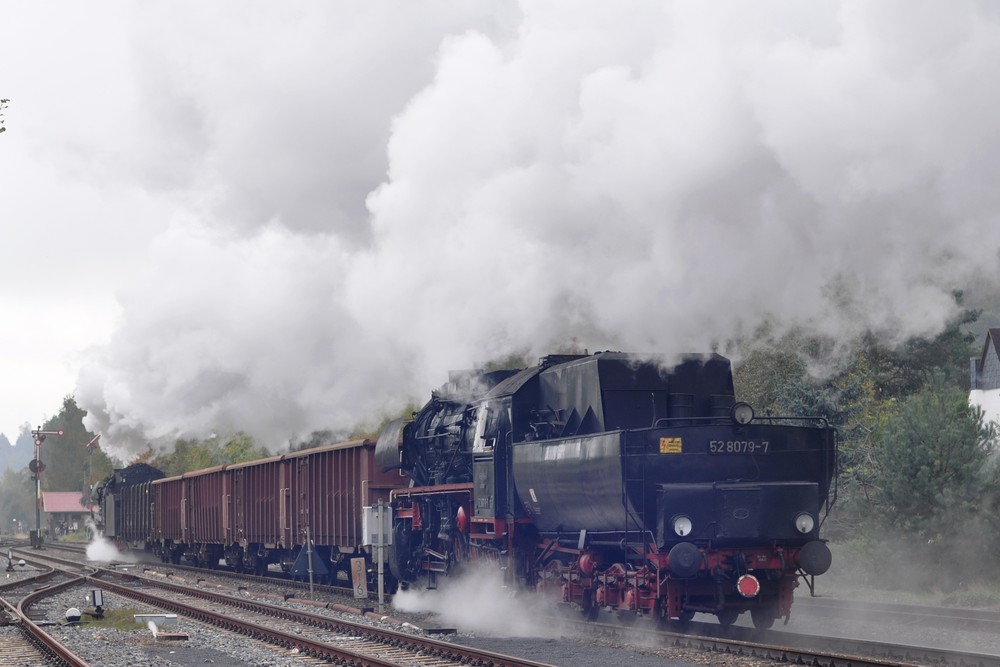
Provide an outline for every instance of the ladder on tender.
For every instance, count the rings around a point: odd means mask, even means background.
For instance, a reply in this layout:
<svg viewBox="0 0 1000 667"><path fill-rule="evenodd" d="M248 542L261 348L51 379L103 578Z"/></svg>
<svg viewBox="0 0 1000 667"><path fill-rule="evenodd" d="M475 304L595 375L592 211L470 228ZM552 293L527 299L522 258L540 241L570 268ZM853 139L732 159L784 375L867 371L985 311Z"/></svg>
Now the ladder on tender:
<svg viewBox="0 0 1000 667"><path fill-rule="evenodd" d="M638 562L640 568L646 559L646 531L644 517L646 510L644 506L646 502L645 492L646 484L645 476L648 451L646 444L630 436L629 432L622 432L622 507L625 514L625 523L624 545L627 563ZM633 507L629 499L635 499L639 506Z"/></svg>

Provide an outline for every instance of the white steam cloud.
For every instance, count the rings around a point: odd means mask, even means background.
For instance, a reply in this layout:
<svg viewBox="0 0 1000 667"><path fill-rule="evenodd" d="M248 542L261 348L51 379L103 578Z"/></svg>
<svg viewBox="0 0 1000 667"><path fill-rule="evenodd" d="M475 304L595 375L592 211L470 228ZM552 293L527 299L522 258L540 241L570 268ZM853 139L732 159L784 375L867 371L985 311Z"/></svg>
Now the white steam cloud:
<svg viewBox="0 0 1000 667"><path fill-rule="evenodd" d="M977 270L996 274L1000 240L1000 12L991 3L865 2L673 3L456 3L311 5L298 16L263 5L232 18L195 4L155 14L133 38L140 88L133 133L144 138L127 162L102 165L178 200L179 214L149 255L145 277L121 293L122 319L109 346L95 351L78 380L77 399L111 451L126 456L154 440L227 429L245 429L273 448L316 429L343 429L411 396L424 397L447 373L517 349L541 353L572 340L590 348L657 352L702 351L769 318L845 337L870 327L894 339L936 332L954 311L950 292Z"/></svg>
<svg viewBox="0 0 1000 667"><path fill-rule="evenodd" d="M557 609L556 599L529 593L516 596L502 581L502 574L494 567L471 564L467 573L440 579L438 588L433 590L413 589L397 592L393 597L393 607L406 612L427 612L436 614L444 625L459 628L461 632L476 632L494 636L515 637L539 637L556 638L564 635L569 626L553 623L551 618Z"/></svg>

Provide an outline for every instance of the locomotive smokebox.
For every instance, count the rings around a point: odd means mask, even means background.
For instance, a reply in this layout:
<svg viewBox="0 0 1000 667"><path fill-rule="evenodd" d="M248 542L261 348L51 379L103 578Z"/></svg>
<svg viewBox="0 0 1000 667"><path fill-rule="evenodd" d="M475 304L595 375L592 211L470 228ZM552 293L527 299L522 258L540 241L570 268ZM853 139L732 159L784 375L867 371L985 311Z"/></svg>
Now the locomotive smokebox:
<svg viewBox="0 0 1000 667"><path fill-rule="evenodd" d="M376 464L383 473L391 470L400 468L402 463L401 456L401 445L404 421L400 418L390 422L383 427L378 437L375 456Z"/></svg>

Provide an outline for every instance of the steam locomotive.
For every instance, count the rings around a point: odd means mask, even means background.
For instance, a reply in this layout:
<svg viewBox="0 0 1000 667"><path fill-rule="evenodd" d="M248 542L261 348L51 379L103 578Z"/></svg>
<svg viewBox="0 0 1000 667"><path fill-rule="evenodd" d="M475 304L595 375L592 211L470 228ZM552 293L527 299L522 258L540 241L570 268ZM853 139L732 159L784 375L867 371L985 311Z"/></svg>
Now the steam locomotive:
<svg viewBox="0 0 1000 667"><path fill-rule="evenodd" d="M803 578L809 586L831 566L831 553L817 531L836 498L837 433L821 418L757 417L748 404L735 401L730 361L718 355L688 355L676 360L609 352L588 355L555 355L521 371L454 373L411 422L391 422L377 439L376 460L383 472L399 468L413 480L409 488L393 491L393 539L389 557L391 572L404 585L449 574L468 560L492 560L504 571L510 585L553 591L592 619L604 608L628 620L644 615L688 621L697 612L715 614L722 625L730 625L747 609L755 626L765 628L790 614L793 592Z"/></svg>
<svg viewBox="0 0 1000 667"><path fill-rule="evenodd" d="M606 351L591 355L551 355L535 366L518 370L455 372L412 419L389 422L376 441L354 441L170 477L140 464L115 473L99 490L105 534L123 544L152 551L165 560L217 567L222 560L235 569L261 573L274 563L295 576L308 572L344 578L353 559L364 558L373 577L372 537L361 521L365 508L378 504L392 508L389 587L431 584L476 560L500 568L512 588L547 590L592 619L605 609L628 621L641 615L686 620L698 612L714 614L727 626L747 609L758 628L790 615L793 592L802 579L809 586L831 566L831 553L819 536L819 527L836 498L837 433L820 418L758 417L749 405L735 401L730 361L718 355L686 355L676 360Z"/></svg>

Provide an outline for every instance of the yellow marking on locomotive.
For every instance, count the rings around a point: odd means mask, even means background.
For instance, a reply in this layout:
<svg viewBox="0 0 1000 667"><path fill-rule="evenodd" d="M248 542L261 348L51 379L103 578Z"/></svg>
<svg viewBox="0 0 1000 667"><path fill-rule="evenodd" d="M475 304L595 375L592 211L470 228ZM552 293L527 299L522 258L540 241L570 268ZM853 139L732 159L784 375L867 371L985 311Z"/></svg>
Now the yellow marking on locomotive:
<svg viewBox="0 0 1000 667"><path fill-rule="evenodd" d="M659 450L661 454L679 454L683 452L682 437L661 437L659 441Z"/></svg>

